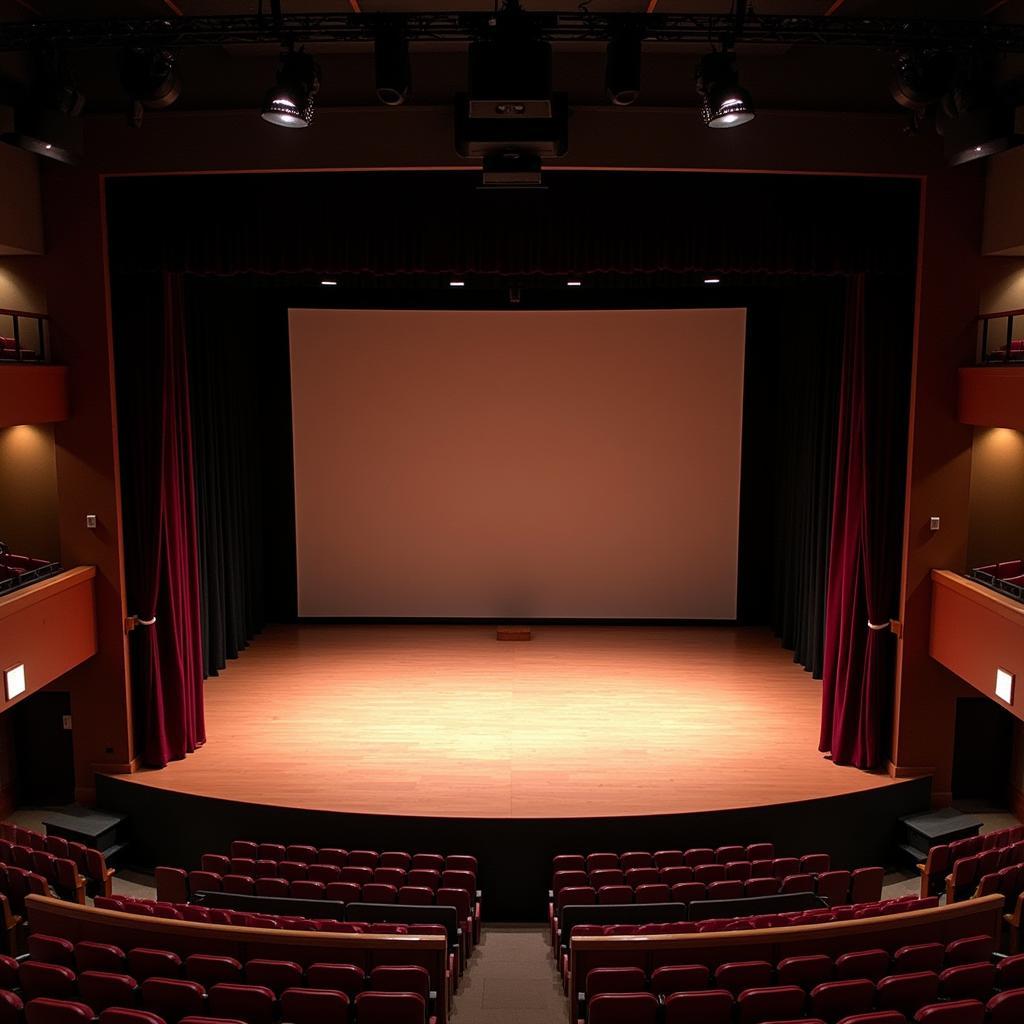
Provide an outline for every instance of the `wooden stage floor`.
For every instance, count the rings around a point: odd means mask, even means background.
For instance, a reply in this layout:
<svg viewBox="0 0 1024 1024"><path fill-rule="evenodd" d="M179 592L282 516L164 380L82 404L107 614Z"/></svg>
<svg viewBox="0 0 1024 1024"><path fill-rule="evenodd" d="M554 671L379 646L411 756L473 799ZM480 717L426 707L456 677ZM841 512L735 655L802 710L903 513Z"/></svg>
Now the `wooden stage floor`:
<svg viewBox="0 0 1024 1024"><path fill-rule="evenodd" d="M522 819L676 814L762 806L863 792L894 784L888 777L834 766L817 751L820 687L766 631L725 627L536 627L532 643L498 643L489 626L380 626L304 625L270 627L206 689L207 745L195 754L160 771L141 772L123 781L197 796L312 810L429 817Z"/></svg>

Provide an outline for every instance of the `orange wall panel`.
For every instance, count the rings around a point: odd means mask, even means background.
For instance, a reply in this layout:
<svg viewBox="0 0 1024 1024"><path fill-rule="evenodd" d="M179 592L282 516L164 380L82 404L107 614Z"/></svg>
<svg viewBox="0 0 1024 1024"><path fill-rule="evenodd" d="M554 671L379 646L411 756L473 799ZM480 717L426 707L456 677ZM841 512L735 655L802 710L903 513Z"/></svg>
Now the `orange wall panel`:
<svg viewBox="0 0 1024 1024"><path fill-rule="evenodd" d="M26 689L24 694L8 702L5 692L0 691L0 710L5 710L59 677L95 654L97 649L94 592L95 568L80 567L0 598L0 671L20 664L25 665Z"/></svg>
<svg viewBox="0 0 1024 1024"><path fill-rule="evenodd" d="M69 414L67 372L66 366L5 364L0 366L0 428L18 425L57 422L67 419Z"/></svg>
<svg viewBox="0 0 1024 1024"><path fill-rule="evenodd" d="M959 369L958 417L962 423L978 426L1011 428L1017 430L1024 430L1024 366L1018 367L967 367Z"/></svg>
<svg viewBox="0 0 1024 1024"><path fill-rule="evenodd" d="M1014 694L1014 704L1010 705L995 697L996 670L1002 669L1015 675L1018 682L1024 685L1024 605L952 572L938 571L932 573L933 589L930 652L934 658L982 693L1007 708L1024 721L1024 691Z"/></svg>

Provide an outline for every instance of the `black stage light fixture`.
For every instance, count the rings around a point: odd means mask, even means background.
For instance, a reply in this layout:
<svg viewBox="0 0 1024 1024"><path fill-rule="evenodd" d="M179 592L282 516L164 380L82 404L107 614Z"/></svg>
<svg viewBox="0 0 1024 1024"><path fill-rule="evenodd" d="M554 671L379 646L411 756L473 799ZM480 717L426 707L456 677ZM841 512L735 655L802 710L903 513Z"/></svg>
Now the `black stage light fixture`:
<svg viewBox="0 0 1024 1024"><path fill-rule="evenodd" d="M948 51L927 50L915 52L902 52L897 55L890 90L893 99L901 106L917 114L923 114L939 102L951 85L957 70L956 56Z"/></svg>
<svg viewBox="0 0 1024 1024"><path fill-rule="evenodd" d="M642 39L640 31L636 29L623 29L614 33L607 44L605 83L606 94L614 105L625 106L636 102L640 95L642 52Z"/></svg>
<svg viewBox="0 0 1024 1024"><path fill-rule="evenodd" d="M936 118L936 129L943 138L946 161L953 166L994 155L1024 143L1024 107L1006 96L1000 94L988 83L973 81L967 81L954 86L942 99Z"/></svg>
<svg viewBox="0 0 1024 1024"><path fill-rule="evenodd" d="M83 124L78 118L84 106L85 98L73 85L66 82L48 84L19 103L0 108L0 140L41 156L74 165L80 160L83 152Z"/></svg>
<svg viewBox="0 0 1024 1024"><path fill-rule="evenodd" d="M377 31L374 42L375 80L376 93L379 100L386 105L395 106L403 104L408 97L411 86L411 70L408 39L400 27L386 26Z"/></svg>
<svg viewBox="0 0 1024 1024"><path fill-rule="evenodd" d="M181 83L176 70L176 58L172 52L158 48L130 47L121 54L120 68L121 84L132 101L131 122L137 127L141 126L144 111L166 109L175 103L181 94Z"/></svg>
<svg viewBox="0 0 1024 1024"><path fill-rule="evenodd" d="M276 76L276 83L267 93L261 115L264 120L278 126L292 128L307 128L311 122L314 114L315 98L320 86L319 68L311 56L303 51L290 48L282 52Z"/></svg>
<svg viewBox="0 0 1024 1024"><path fill-rule="evenodd" d="M696 81L702 119L708 128L734 128L752 121L756 114L751 94L739 84L733 55L724 50L713 52L702 57L698 65Z"/></svg>

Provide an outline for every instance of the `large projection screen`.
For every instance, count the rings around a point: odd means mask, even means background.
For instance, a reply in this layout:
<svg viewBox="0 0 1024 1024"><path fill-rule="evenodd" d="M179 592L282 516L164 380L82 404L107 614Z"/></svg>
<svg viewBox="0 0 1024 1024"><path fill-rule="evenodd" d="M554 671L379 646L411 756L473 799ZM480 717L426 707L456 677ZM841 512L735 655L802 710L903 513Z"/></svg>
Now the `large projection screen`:
<svg viewBox="0 0 1024 1024"><path fill-rule="evenodd" d="M736 613L745 310L449 311L337 309L292 309L290 320L298 601L299 617L730 620Z"/></svg>

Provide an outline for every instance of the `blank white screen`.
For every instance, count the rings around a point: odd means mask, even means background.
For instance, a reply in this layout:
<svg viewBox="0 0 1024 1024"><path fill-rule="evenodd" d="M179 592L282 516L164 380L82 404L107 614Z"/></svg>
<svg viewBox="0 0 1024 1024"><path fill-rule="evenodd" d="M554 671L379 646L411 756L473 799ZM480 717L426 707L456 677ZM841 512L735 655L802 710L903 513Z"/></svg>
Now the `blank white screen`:
<svg viewBox="0 0 1024 1024"><path fill-rule="evenodd" d="M304 616L731 619L735 617L739 505L745 310L482 311L294 310L290 318L299 615Z"/></svg>

